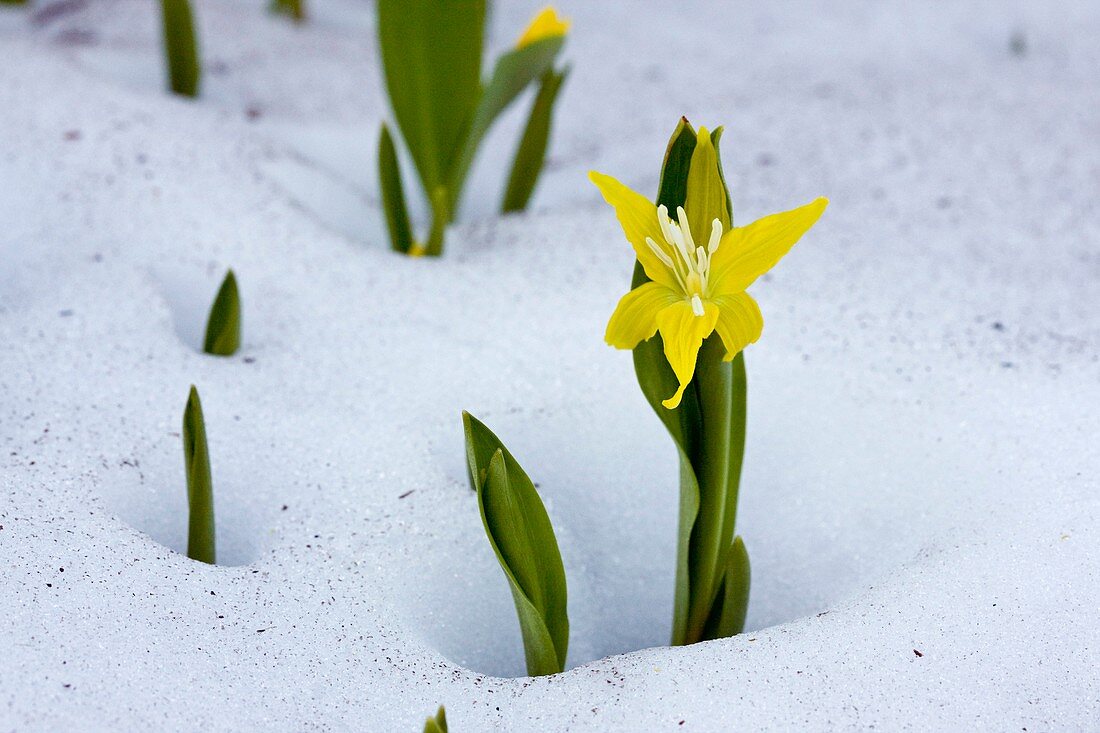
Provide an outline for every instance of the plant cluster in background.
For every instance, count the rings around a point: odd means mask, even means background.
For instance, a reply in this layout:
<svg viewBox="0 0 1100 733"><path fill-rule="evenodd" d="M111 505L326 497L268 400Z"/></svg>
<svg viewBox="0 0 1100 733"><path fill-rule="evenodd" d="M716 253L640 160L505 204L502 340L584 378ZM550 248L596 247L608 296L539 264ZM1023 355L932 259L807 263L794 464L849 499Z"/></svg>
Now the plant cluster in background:
<svg viewBox="0 0 1100 733"><path fill-rule="evenodd" d="M438 255L443 252L445 228L454 219L469 170L482 140L495 120L529 85L538 82L539 89L509 175L502 208L507 211L525 208L541 170L546 150L553 105L568 70L555 71L554 63L564 43L568 26L550 7L539 14L511 49L499 57L488 80L483 82L481 74L486 10L485 0L378 0L378 37L387 88L397 125L410 155L432 213L431 227L425 242L415 238L409 218L396 148L388 126L382 125L379 146L379 174L381 194L393 250L413 255Z"/></svg>

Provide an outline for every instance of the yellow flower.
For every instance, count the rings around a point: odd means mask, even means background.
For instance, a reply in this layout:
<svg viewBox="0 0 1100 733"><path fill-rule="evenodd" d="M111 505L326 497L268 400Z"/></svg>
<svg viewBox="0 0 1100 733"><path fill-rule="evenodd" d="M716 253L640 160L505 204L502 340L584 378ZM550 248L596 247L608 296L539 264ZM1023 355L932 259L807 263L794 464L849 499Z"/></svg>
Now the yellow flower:
<svg viewBox="0 0 1100 733"><path fill-rule="evenodd" d="M679 382L677 392L662 403L668 410L677 407L694 373L698 352L704 340L717 330L726 351L725 360L730 360L762 334L763 319L756 301L744 291L760 276L773 267L817 220L829 203L823 197L799 208L765 217L745 227L730 227L716 151L705 128L700 128L689 172L685 205L677 208L674 219L663 205L659 207L613 178L594 171L589 176L612 207L650 281L628 292L619 302L607 326L605 338L610 346L628 350L661 332L665 355Z"/></svg>
<svg viewBox="0 0 1100 733"><path fill-rule="evenodd" d="M520 49L546 38L563 36L568 32L570 25L570 20L559 17L555 8L551 6L547 6L534 18L516 43L516 48Z"/></svg>

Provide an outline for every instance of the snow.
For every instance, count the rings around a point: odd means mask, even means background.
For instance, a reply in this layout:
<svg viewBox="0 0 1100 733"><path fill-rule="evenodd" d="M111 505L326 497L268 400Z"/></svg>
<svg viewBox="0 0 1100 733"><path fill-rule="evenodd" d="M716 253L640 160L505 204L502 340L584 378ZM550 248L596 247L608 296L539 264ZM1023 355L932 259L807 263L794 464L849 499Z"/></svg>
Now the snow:
<svg viewBox="0 0 1100 733"><path fill-rule="evenodd" d="M502 121L483 152L443 260L409 260L388 253L376 196L374 147L386 107L374 48L372 6L360 0L314 0L317 20L300 28L264 13L262 0L199 0L205 96L191 103L164 94L155 5L139 0L94 0L0 10L0 222L0 659L0 730L415 730L443 702L455 731L1090 729L1100 720L1099 530L1100 278L1099 7L1077 0L1052 13L1035 3L622 2L564 4L575 28L565 54L575 67L561 97L550 163L528 214L495 216L522 109ZM748 634L685 648L668 649L677 489L673 447L635 385L630 358L602 344L605 321L629 281L632 259L612 214L583 175L594 167L652 194L666 138L681 113L697 124L725 124L724 159L738 222L829 195L827 215L770 277L753 287L766 317L765 337L749 350L749 439L739 522L754 564ZM514 609L465 482L460 413L467 408L492 426L539 484L564 553L573 627L568 671L551 678L525 679ZM188 561L180 422L190 383L202 392L212 457L221 566ZM238 273L244 309L243 350L227 360L198 352L205 312L228 266ZM538 4L495 2L491 46L506 47Z"/></svg>

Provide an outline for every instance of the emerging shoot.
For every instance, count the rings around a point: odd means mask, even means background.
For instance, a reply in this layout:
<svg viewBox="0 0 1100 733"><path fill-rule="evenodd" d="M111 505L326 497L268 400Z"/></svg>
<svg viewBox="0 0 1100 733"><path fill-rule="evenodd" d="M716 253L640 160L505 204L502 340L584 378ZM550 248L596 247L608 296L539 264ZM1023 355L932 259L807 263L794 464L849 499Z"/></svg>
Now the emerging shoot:
<svg viewBox="0 0 1100 733"><path fill-rule="evenodd" d="M192 384L183 418L182 435L185 465L189 514L188 548L187 553L190 558L213 565L216 561L215 544L215 528L212 483L203 411L197 390Z"/></svg>
<svg viewBox="0 0 1100 733"><path fill-rule="evenodd" d="M204 353L222 356L231 356L239 349L241 330L240 322L241 310L237 281L231 268L227 273L213 303L208 319L204 341Z"/></svg>

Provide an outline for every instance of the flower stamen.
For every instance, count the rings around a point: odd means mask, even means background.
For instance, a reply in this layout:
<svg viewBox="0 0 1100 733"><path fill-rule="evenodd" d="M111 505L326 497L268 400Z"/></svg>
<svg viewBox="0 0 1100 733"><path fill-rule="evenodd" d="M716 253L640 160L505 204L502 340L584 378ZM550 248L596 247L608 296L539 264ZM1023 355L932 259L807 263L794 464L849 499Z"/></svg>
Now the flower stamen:
<svg viewBox="0 0 1100 733"><path fill-rule="evenodd" d="M677 207L677 220L669 218L667 206L657 206L658 221L666 246L659 244L650 237L646 237L646 244L654 254L672 273L685 296L690 302L694 315L702 317L705 313L703 300L707 298L710 268L713 257L719 246L722 234L722 225L719 219L713 219L710 235L706 247L696 245L693 239L685 210L682 206Z"/></svg>

